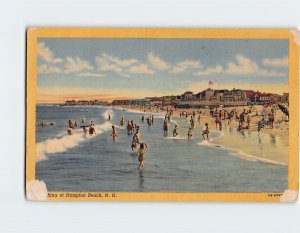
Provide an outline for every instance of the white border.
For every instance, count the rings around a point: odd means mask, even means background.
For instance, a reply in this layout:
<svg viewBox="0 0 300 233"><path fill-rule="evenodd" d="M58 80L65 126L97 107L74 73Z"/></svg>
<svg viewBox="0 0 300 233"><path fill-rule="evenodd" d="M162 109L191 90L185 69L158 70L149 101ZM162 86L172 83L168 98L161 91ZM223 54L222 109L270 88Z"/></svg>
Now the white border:
<svg viewBox="0 0 300 233"><path fill-rule="evenodd" d="M187 0L183 1L162 1L155 0L142 2L138 0L124 1L119 0L101 1L74 1L68 0L54 1L23 1L11 0L1 2L0 15L1 34L0 39L0 68L1 79L0 92L2 105L0 119L2 123L1 132L0 175L1 179L0 192L0 232L156 232L295 232L300 229L300 204L288 204L192 203L61 203L30 202L25 200L24 193L24 157L25 133L24 129L25 107L24 95L25 75L25 28L31 26L67 26L122 27L260 27L300 27L300 1L264 1L260 0L242 1L233 0L229 1L218 1L214 0L198 1Z"/></svg>

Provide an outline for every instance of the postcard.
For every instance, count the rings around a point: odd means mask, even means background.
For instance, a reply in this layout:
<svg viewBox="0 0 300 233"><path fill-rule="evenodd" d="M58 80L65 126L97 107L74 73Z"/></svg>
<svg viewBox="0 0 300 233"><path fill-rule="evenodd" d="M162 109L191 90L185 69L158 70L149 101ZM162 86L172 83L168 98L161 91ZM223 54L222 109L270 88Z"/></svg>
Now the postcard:
<svg viewBox="0 0 300 233"><path fill-rule="evenodd" d="M292 29L230 29L154 28L29 28L27 33L26 166L26 196L28 200L69 201L168 201L193 202L197 201L236 202L295 202L298 196L299 154L299 31Z"/></svg>

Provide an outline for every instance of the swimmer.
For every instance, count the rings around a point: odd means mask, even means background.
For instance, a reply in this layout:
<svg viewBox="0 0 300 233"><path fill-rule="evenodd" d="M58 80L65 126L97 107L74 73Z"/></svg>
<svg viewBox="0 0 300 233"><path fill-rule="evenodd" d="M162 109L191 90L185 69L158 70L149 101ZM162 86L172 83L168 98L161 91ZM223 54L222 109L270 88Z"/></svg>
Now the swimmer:
<svg viewBox="0 0 300 233"><path fill-rule="evenodd" d="M127 131L128 135L130 135L132 131L132 126L130 121L128 121L127 127Z"/></svg>
<svg viewBox="0 0 300 233"><path fill-rule="evenodd" d="M68 128L67 133L68 135L72 135L73 133L71 128Z"/></svg>
<svg viewBox="0 0 300 233"><path fill-rule="evenodd" d="M168 124L167 120L164 120L163 126L164 136L167 136L168 134Z"/></svg>
<svg viewBox="0 0 300 233"><path fill-rule="evenodd" d="M124 126L125 122L124 118L122 117L120 122L120 126Z"/></svg>
<svg viewBox="0 0 300 233"><path fill-rule="evenodd" d="M44 121L42 121L41 124L42 127L46 126L46 122Z"/></svg>
<svg viewBox="0 0 300 233"><path fill-rule="evenodd" d="M138 150L138 158L139 164L138 169L141 170L144 168L144 156L145 152L148 147L149 146L145 143L141 143L140 146L140 148Z"/></svg>
<svg viewBox="0 0 300 233"><path fill-rule="evenodd" d="M179 133L178 132L179 129L177 124L176 124L174 129L173 132L173 137L177 137Z"/></svg>
<svg viewBox="0 0 300 233"><path fill-rule="evenodd" d="M115 141L117 136L118 136L116 127L113 125L112 128L112 132L111 136L112 136L114 141Z"/></svg>
<svg viewBox="0 0 300 233"><path fill-rule="evenodd" d="M88 134L88 130L84 125L83 127L83 131L84 135L87 135Z"/></svg>
<svg viewBox="0 0 300 233"><path fill-rule="evenodd" d="M137 147L137 144L140 144L140 135L139 130L137 130L134 135L133 138L131 145L131 148L132 150Z"/></svg>
<svg viewBox="0 0 300 233"><path fill-rule="evenodd" d="M206 135L208 141L209 139L209 130L208 123L205 123L205 126L204 126L202 135L204 140L205 140L205 136L203 135Z"/></svg>
<svg viewBox="0 0 300 233"><path fill-rule="evenodd" d="M89 128L89 133L90 135L94 135L95 134L96 136L96 130L95 132L94 124L91 124Z"/></svg>

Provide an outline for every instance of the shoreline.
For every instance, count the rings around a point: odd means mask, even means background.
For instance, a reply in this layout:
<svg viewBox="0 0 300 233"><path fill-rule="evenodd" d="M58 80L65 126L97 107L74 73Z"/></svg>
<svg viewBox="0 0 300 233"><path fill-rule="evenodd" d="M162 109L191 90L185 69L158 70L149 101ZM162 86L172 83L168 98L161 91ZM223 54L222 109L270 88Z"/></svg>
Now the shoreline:
<svg viewBox="0 0 300 233"><path fill-rule="evenodd" d="M276 145L280 148L273 154L268 151L268 146L264 146L266 147L262 155L262 149L256 148L250 145L243 145L240 140L232 140L232 135L224 130L229 128L236 131L238 127L238 123L234 118L229 125L227 124L228 120L222 121L223 130L219 132L225 132L223 136L214 140L213 144L216 148L220 147L229 150L233 151L234 156L238 156L242 154L252 157L256 160L263 162L267 162L275 164L286 165L288 164L288 150L289 122L275 123L273 129L269 128L262 128L260 132L261 136L257 136L259 140L268 137L276 139ZM133 112L149 114L158 114L164 116L166 113L166 106L164 111L156 108L144 108L140 106L130 105L120 105L122 106L111 107L118 109L126 109ZM201 109L202 111L200 120L201 128L206 123L208 123L211 131L220 131L215 128L215 119L209 115L209 109ZM257 116L251 115L250 129L241 130L245 133L256 135L257 129L257 123L261 118L261 116ZM200 109L175 109L177 110L173 110L173 114L172 118L176 120L185 118L180 118L180 112L184 111L191 115L194 110L196 113L196 120L199 113ZM275 122L283 118L283 114L281 114L280 110L277 110L275 114ZM234 107L237 111L241 112L245 109L250 108L247 106ZM255 106L255 107L259 112L263 106ZM199 138L199 143L201 142L202 138ZM200 125L196 121L195 125ZM278 152L282 152L282 155ZM228 109L232 109L233 107Z"/></svg>

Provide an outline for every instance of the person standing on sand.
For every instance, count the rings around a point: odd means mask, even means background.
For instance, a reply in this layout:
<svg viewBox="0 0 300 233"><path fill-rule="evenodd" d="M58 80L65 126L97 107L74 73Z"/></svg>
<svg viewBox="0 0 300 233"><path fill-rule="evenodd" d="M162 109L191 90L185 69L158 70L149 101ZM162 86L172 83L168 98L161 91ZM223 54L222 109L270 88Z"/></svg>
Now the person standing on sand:
<svg viewBox="0 0 300 233"><path fill-rule="evenodd" d="M193 116L191 116L190 121L191 128L194 128L194 120Z"/></svg>
<svg viewBox="0 0 300 233"><path fill-rule="evenodd" d="M111 115L109 113L108 118L108 120L111 120Z"/></svg>
<svg viewBox="0 0 300 233"><path fill-rule="evenodd" d="M215 120L216 128L217 129L219 124L221 120L220 120L219 116L216 116Z"/></svg>
<svg viewBox="0 0 300 233"><path fill-rule="evenodd" d="M144 115L142 115L142 121L144 124Z"/></svg>
<svg viewBox="0 0 300 233"><path fill-rule="evenodd" d="M200 123L201 117L201 115L199 113L197 121L200 125L201 121Z"/></svg>
<svg viewBox="0 0 300 233"><path fill-rule="evenodd" d="M250 114L247 114L246 123L247 121L247 127L249 130L250 126L250 120L251 122Z"/></svg>
<svg viewBox="0 0 300 233"><path fill-rule="evenodd" d="M188 135L188 139L191 139L192 135L193 137L192 132L192 128L189 128Z"/></svg>
<svg viewBox="0 0 300 233"><path fill-rule="evenodd" d="M271 129L273 129L275 118L274 113L271 113L270 116Z"/></svg>
<svg viewBox="0 0 300 233"><path fill-rule="evenodd" d="M151 121L151 125L153 125L154 121L154 116L152 114Z"/></svg>
<svg viewBox="0 0 300 233"><path fill-rule="evenodd" d="M167 115L167 119L169 123L170 121L170 115Z"/></svg>
<svg viewBox="0 0 300 233"><path fill-rule="evenodd" d="M258 121L257 125L258 135L260 135L260 131L263 127L264 129L264 118L263 118L259 121Z"/></svg>
<svg viewBox="0 0 300 233"><path fill-rule="evenodd" d="M207 140L209 140L209 130L208 123L205 123L204 129L202 135L204 140L205 140L205 136L204 135L208 136L207 137Z"/></svg>
<svg viewBox="0 0 300 233"><path fill-rule="evenodd" d="M243 125L245 121L244 116L244 112L242 112L239 117L239 126L243 126Z"/></svg>
<svg viewBox="0 0 300 233"><path fill-rule="evenodd" d="M222 129L222 121L220 119L219 124L219 131L223 130Z"/></svg>
<svg viewBox="0 0 300 233"><path fill-rule="evenodd" d="M138 170L142 170L144 167L144 156L145 152L148 147L149 146L145 143L144 142L140 143L140 148L138 150L138 159L139 163Z"/></svg>

